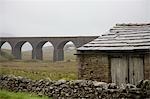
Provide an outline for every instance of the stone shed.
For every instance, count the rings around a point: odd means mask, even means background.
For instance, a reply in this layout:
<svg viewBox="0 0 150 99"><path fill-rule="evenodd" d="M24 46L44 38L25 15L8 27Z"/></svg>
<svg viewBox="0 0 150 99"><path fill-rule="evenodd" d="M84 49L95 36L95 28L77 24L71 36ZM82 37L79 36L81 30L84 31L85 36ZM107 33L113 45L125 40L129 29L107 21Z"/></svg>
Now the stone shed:
<svg viewBox="0 0 150 99"><path fill-rule="evenodd" d="M124 83L129 83L136 84L140 80L146 79L150 79L150 24L148 23L144 24L117 24L111 29L106 33L105 33L96 39L88 43L77 49L77 55L79 63L79 79L95 80L99 81L112 82L119 84Z"/></svg>

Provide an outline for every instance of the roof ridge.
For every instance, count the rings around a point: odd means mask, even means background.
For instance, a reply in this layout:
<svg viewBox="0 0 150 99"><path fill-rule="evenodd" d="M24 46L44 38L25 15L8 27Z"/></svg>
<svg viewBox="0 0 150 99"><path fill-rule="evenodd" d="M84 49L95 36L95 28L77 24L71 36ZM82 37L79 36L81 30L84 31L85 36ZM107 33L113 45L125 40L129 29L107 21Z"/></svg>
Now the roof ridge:
<svg viewBox="0 0 150 99"><path fill-rule="evenodd" d="M116 26L150 26L150 23L120 23L122 24L118 23L117 22Z"/></svg>

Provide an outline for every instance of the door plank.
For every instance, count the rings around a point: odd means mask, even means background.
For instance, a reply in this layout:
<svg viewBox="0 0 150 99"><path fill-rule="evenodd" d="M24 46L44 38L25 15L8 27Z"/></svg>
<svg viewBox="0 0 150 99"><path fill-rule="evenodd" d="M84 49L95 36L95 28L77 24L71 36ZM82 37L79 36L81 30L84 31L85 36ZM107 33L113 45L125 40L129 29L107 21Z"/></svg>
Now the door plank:
<svg viewBox="0 0 150 99"><path fill-rule="evenodd" d="M129 62L129 72L130 78L129 76L130 83L135 84L139 83L137 82L144 79L144 74L143 69L144 61L142 57L130 57Z"/></svg>
<svg viewBox="0 0 150 99"><path fill-rule="evenodd" d="M112 82L113 82L119 85L123 83L127 83L128 81L127 82L128 76L128 70L127 59L122 57L118 57L114 58L111 58L111 70Z"/></svg>

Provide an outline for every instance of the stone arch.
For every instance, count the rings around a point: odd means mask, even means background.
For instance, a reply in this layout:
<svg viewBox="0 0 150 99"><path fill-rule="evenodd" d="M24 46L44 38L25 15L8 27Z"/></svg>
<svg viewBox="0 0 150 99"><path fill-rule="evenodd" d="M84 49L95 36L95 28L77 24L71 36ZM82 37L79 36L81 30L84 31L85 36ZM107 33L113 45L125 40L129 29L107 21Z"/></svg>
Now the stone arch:
<svg viewBox="0 0 150 99"><path fill-rule="evenodd" d="M57 48L60 49L64 48L64 47L68 42L72 42L75 46L76 48L76 43L74 41L70 40L65 40L67 41L63 41L60 43L59 44Z"/></svg>
<svg viewBox="0 0 150 99"><path fill-rule="evenodd" d="M4 42L0 42L0 51L1 53L2 49L8 50L7 51L7 53L12 54L12 47L11 43L7 41L2 41ZM5 48L3 48L3 47L4 47Z"/></svg>
<svg viewBox="0 0 150 99"><path fill-rule="evenodd" d="M29 42L25 42L21 47L21 59L26 60L31 60L32 59L32 55L33 47Z"/></svg>
<svg viewBox="0 0 150 99"><path fill-rule="evenodd" d="M36 47L36 59L42 60L46 57L43 57L45 53L43 53L43 48L45 44L49 43L50 46L52 46L52 55L49 56L53 57L53 53L54 47L52 43L53 42L47 41L42 41L38 43ZM53 61L53 58L52 59ZM50 60L50 59L49 58L49 60Z"/></svg>
<svg viewBox="0 0 150 99"><path fill-rule="evenodd" d="M70 40L66 40L61 42L55 47L54 52L54 56L55 54L54 59L54 61L63 61L64 59L64 47L68 42L72 42L76 48L76 45L74 41Z"/></svg>
<svg viewBox="0 0 150 99"><path fill-rule="evenodd" d="M33 50L33 46L31 42L27 41L21 41L17 43L14 48L14 55L16 59L22 59L22 52L21 54L22 50L22 46L26 43L28 42L31 46L32 48L32 52ZM32 55L33 57L33 52Z"/></svg>
<svg viewBox="0 0 150 99"><path fill-rule="evenodd" d="M64 49L64 60L67 61L75 61L76 60L76 56L74 55L76 52L76 48L75 44L71 41L67 42L64 46L63 51Z"/></svg>

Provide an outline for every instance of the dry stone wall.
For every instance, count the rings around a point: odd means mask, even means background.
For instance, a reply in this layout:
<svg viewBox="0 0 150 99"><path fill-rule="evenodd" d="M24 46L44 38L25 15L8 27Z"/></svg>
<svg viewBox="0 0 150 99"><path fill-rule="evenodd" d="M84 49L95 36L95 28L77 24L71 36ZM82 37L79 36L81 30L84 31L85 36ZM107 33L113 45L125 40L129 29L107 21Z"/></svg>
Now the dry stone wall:
<svg viewBox="0 0 150 99"><path fill-rule="evenodd" d="M100 82L88 80L80 80L68 81L64 80L54 81L44 79L40 80L33 80L21 77L20 76L18 77L7 75L0 75L0 89L4 89L17 92L34 92L40 95L46 95L50 97L53 97L53 99L115 99L122 98L139 99L150 98L150 80L148 80L140 81L138 85L124 84L123 85L119 87L115 84L114 83L110 83L108 84L104 82Z"/></svg>

